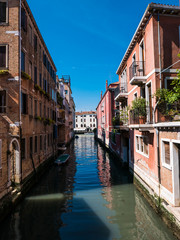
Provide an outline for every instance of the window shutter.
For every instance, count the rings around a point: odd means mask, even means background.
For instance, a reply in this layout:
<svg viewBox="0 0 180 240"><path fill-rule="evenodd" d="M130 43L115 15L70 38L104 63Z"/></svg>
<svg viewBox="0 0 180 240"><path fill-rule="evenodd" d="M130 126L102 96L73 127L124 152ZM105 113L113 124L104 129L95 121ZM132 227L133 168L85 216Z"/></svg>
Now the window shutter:
<svg viewBox="0 0 180 240"><path fill-rule="evenodd" d="M2 166L2 140L0 138L0 169Z"/></svg>
<svg viewBox="0 0 180 240"><path fill-rule="evenodd" d="M6 46L0 46L0 66L1 68L5 68L6 66Z"/></svg>
<svg viewBox="0 0 180 240"><path fill-rule="evenodd" d="M6 2L0 2L0 23L6 23Z"/></svg>
<svg viewBox="0 0 180 240"><path fill-rule="evenodd" d="M165 158L165 163L170 165L170 153L169 142L164 142Z"/></svg>

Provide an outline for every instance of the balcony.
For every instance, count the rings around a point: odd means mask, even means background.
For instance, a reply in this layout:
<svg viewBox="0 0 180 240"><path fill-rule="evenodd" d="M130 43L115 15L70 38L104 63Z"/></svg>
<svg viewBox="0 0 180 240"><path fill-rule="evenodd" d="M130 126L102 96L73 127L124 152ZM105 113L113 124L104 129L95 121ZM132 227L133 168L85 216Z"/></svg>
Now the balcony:
<svg viewBox="0 0 180 240"><path fill-rule="evenodd" d="M131 85L136 85L140 86L146 83L145 68L145 61L134 61L129 68L129 72L130 82Z"/></svg>
<svg viewBox="0 0 180 240"><path fill-rule="evenodd" d="M125 101L123 100L128 98L127 85L127 83L123 84L120 84L115 90L115 101L119 101L120 102Z"/></svg>
<svg viewBox="0 0 180 240"><path fill-rule="evenodd" d="M117 115L113 118L113 124L114 128L120 128L122 130L129 130L128 127L128 118L129 120L128 112L128 108L124 108L124 109L119 110L117 114L116 112Z"/></svg>
<svg viewBox="0 0 180 240"><path fill-rule="evenodd" d="M130 110L130 115L129 122L132 128L136 128L143 132L143 131L147 131L151 132L151 129L153 132L153 108L147 105L143 113L141 108L139 111L138 109Z"/></svg>
<svg viewBox="0 0 180 240"><path fill-rule="evenodd" d="M170 104L163 102L162 103L158 105L157 110L158 108L158 112L155 121L155 125L161 127L176 127L180 126L180 102L172 103L174 104Z"/></svg>
<svg viewBox="0 0 180 240"><path fill-rule="evenodd" d="M58 118L57 121L58 125L62 125L65 124L65 119L63 118Z"/></svg>

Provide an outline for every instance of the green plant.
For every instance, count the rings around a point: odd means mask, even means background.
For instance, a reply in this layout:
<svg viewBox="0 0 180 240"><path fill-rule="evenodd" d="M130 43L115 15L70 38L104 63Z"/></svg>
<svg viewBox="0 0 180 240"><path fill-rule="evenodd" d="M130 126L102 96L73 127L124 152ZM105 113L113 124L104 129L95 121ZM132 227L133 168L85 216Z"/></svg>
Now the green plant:
<svg viewBox="0 0 180 240"><path fill-rule="evenodd" d="M126 107L120 110L120 121L122 121L125 125L128 121L129 117L128 115L129 107Z"/></svg>
<svg viewBox="0 0 180 240"><path fill-rule="evenodd" d="M145 98L142 98L140 97L132 101L131 111L132 109L134 113L134 115L142 117L145 117L146 115L146 102Z"/></svg>
<svg viewBox="0 0 180 240"><path fill-rule="evenodd" d="M41 87L39 85L35 84L34 87L35 89L40 91L41 89Z"/></svg>
<svg viewBox="0 0 180 240"><path fill-rule="evenodd" d="M42 89L39 90L41 94L45 95L45 91Z"/></svg>
<svg viewBox="0 0 180 240"><path fill-rule="evenodd" d="M30 75L29 75L23 71L21 71L21 77L28 80L32 80L31 79Z"/></svg>
<svg viewBox="0 0 180 240"><path fill-rule="evenodd" d="M9 73L9 71L7 70L0 70L0 75L5 75Z"/></svg>
<svg viewBox="0 0 180 240"><path fill-rule="evenodd" d="M117 126L120 125L120 116L118 115L116 116L114 116L112 120L113 126Z"/></svg>
<svg viewBox="0 0 180 240"><path fill-rule="evenodd" d="M42 121L42 118L40 116L36 116L35 118L40 121Z"/></svg>

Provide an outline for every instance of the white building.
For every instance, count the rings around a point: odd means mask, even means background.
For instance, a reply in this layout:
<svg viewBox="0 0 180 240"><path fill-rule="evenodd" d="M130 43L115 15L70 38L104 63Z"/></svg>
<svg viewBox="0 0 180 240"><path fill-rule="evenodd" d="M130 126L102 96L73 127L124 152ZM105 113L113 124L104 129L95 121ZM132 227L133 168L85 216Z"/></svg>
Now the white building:
<svg viewBox="0 0 180 240"><path fill-rule="evenodd" d="M93 131L93 129L97 128L96 112L94 111L90 111L86 112L76 112L75 115L75 127L74 131L77 132L88 132Z"/></svg>

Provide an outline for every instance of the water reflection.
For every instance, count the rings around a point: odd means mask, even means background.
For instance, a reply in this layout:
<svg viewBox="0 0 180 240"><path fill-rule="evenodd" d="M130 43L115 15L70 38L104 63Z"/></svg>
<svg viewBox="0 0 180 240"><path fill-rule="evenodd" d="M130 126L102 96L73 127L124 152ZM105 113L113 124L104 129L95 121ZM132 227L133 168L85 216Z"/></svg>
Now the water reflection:
<svg viewBox="0 0 180 240"><path fill-rule="evenodd" d="M22 240L37 239L50 240L48 239L77 240L90 240L94 239L103 240L131 239L164 240L174 240L172 234L161 221L160 219L149 206L141 195L134 187L132 183L132 177L127 170L122 169L118 162L95 142L92 135L81 135L70 147L67 151L72 155L67 166L61 168L53 166L38 184L28 195L24 201L16 208L14 213L0 226L0 239L15 239Z"/></svg>

